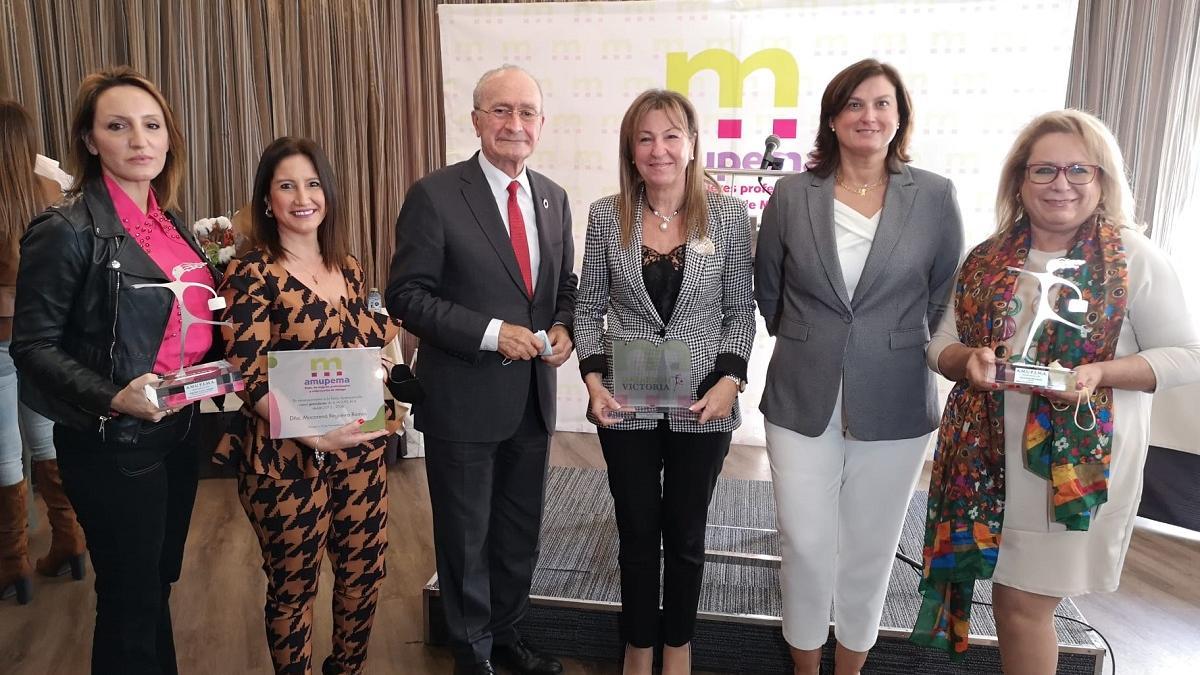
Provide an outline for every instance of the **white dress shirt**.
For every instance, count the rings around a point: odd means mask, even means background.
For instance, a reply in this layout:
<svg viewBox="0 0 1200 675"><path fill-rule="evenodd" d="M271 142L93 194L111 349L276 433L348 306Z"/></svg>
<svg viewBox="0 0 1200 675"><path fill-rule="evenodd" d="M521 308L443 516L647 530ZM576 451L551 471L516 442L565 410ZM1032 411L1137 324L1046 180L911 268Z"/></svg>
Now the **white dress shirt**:
<svg viewBox="0 0 1200 675"><path fill-rule="evenodd" d="M514 179L521 185L516 193L517 201L523 217L529 254L531 277L535 292L540 262L540 248L534 204L527 171L523 169L515 179L494 166L481 151L478 155L480 165L495 199L500 216L506 230L511 235L508 211L508 186ZM482 339L480 349L486 351L497 351L499 334L502 320L494 317L489 323Z"/></svg>

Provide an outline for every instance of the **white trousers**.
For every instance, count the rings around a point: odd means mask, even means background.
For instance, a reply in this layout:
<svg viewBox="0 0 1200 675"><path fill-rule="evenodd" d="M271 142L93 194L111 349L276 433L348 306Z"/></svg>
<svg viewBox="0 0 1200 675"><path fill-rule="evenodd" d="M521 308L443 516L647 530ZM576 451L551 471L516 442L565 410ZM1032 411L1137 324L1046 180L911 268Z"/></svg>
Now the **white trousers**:
<svg viewBox="0 0 1200 675"><path fill-rule="evenodd" d="M836 638L846 649L867 652L875 643L892 565L908 504L925 457L929 434L917 438L889 441L860 441L843 435L839 399L828 429L816 439L766 422L765 431L775 493L777 527L781 537L782 559L780 575L783 605L783 637L792 647L806 651L821 647L828 640L830 608L832 602Z"/></svg>

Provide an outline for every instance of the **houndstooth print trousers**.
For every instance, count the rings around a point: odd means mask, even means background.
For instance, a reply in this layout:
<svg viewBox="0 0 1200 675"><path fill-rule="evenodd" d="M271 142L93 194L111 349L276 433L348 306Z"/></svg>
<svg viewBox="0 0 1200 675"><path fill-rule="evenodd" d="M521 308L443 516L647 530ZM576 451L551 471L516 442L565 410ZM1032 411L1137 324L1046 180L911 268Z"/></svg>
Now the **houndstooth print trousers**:
<svg viewBox="0 0 1200 675"><path fill-rule="evenodd" d="M265 617L268 644L276 673L307 675L312 672L312 642L313 608L322 558L328 553L334 574L332 664L334 672L357 673L363 669L380 587L385 574L387 503L386 469L382 459L345 468L326 467L318 477L287 480L252 474L240 474L238 487L240 500L259 539L267 582Z"/></svg>

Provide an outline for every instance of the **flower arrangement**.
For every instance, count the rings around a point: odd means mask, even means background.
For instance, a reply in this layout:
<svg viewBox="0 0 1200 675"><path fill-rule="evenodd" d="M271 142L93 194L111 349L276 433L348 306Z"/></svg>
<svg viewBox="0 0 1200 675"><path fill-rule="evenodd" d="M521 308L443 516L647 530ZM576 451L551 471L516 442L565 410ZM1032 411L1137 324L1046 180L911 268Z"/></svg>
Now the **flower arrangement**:
<svg viewBox="0 0 1200 675"><path fill-rule="evenodd" d="M239 238L230 219L224 216L212 218L203 218L195 222L191 228L201 249L212 264L218 267L224 266L235 254Z"/></svg>

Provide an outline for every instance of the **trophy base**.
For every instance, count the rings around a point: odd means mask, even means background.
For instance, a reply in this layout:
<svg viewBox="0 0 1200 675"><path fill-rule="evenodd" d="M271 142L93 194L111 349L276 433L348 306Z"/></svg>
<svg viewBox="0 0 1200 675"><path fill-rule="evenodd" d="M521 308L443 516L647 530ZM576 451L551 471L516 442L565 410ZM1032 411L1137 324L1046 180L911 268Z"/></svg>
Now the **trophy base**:
<svg viewBox="0 0 1200 675"><path fill-rule="evenodd" d="M636 420L666 420L693 422L697 422L701 413L692 411L685 407L663 406L624 406L617 410L607 412L611 416L623 421Z"/></svg>
<svg viewBox="0 0 1200 675"><path fill-rule="evenodd" d="M1076 374L1073 370L1036 364L1008 363L996 363L995 382L1001 389L1024 391L1039 390L1061 392L1074 392L1076 388Z"/></svg>
<svg viewBox="0 0 1200 675"><path fill-rule="evenodd" d="M146 385L144 392L147 398L160 409L180 407L194 402L243 390L245 386L240 373L227 361L222 360L190 366L174 373L164 376L156 383Z"/></svg>

